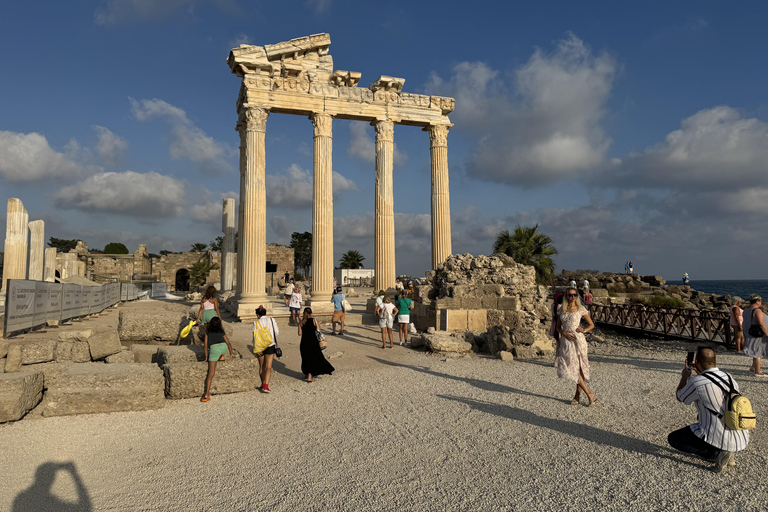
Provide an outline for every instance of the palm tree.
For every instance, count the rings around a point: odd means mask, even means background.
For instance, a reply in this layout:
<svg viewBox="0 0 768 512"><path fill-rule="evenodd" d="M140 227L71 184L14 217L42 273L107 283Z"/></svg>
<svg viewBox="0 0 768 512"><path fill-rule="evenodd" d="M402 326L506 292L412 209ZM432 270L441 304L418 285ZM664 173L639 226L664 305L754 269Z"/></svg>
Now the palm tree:
<svg viewBox="0 0 768 512"><path fill-rule="evenodd" d="M208 249L208 244L202 243L196 243L191 246L191 248L190 252L204 252Z"/></svg>
<svg viewBox="0 0 768 512"><path fill-rule="evenodd" d="M193 286L200 286L206 283L209 275L212 270L217 270L220 268L218 264L209 262L207 259L202 259L194 264L189 271L190 283Z"/></svg>
<svg viewBox="0 0 768 512"><path fill-rule="evenodd" d="M358 269L363 268L362 262L365 260L365 257L359 252L355 250L349 250L341 257L339 269Z"/></svg>
<svg viewBox="0 0 768 512"><path fill-rule="evenodd" d="M555 264L550 256L557 254L557 250L552 245L552 239L546 235L537 232L538 224L532 227L517 224L512 235L506 230L499 232L493 246L494 253L503 253L511 257L518 263L535 266L536 274L536 280L540 285L548 282L554 274Z"/></svg>

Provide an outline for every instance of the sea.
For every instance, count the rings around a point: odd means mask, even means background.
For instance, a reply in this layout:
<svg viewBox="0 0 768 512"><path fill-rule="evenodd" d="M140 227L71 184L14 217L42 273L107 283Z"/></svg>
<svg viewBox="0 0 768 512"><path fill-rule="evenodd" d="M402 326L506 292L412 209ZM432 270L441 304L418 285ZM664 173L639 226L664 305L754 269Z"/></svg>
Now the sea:
<svg viewBox="0 0 768 512"><path fill-rule="evenodd" d="M739 296L747 302L751 294L757 294L768 300L768 280L691 280L689 284L693 289L704 292L724 295ZM682 279L666 281L668 285L682 285Z"/></svg>

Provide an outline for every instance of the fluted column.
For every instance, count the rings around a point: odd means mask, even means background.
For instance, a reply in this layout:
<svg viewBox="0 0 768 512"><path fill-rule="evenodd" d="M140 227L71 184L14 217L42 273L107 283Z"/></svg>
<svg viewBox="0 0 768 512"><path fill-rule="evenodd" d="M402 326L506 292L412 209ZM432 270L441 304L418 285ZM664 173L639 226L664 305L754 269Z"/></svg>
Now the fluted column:
<svg viewBox="0 0 768 512"><path fill-rule="evenodd" d="M224 234L222 241L221 254L221 291L227 291L232 290L233 282L234 249L235 231L235 199L231 198L223 199L222 230Z"/></svg>
<svg viewBox="0 0 768 512"><path fill-rule="evenodd" d="M333 252L333 202L332 179L332 124L333 118L330 114L316 113L310 116L314 129L313 201L312 234L312 297L313 311L317 306L314 302L325 302L330 304L333 288L333 271L334 267Z"/></svg>
<svg viewBox="0 0 768 512"><path fill-rule="evenodd" d="M376 130L375 149L375 263L374 261L376 290L382 289L386 290L394 286L396 277L395 254L395 238L393 184L393 145L394 123L389 120L379 120L372 123Z"/></svg>
<svg viewBox="0 0 768 512"><path fill-rule="evenodd" d="M56 260L56 255L57 251L55 247L45 248L44 259L44 280L48 282L55 282Z"/></svg>
<svg viewBox="0 0 768 512"><path fill-rule="evenodd" d="M244 122L239 122L236 129L239 131L241 140L240 147L240 161L239 165L240 179L240 201L238 207L237 230L238 235L237 240L237 258L235 280L235 285L238 298L242 291L243 276L242 261L243 263L242 252L242 237L239 233L242 231L243 219L243 211L245 187L245 165L246 131Z"/></svg>
<svg viewBox="0 0 768 512"><path fill-rule="evenodd" d="M238 317L243 318L254 317L256 307L262 304L270 311L272 306L267 301L265 286L266 258L266 199L265 176L265 134L268 111L262 108L248 108L244 110L245 122L245 148L244 152L245 166L242 194L243 211L240 234L242 252L239 256L242 267L242 283L239 287L241 291L238 303Z"/></svg>
<svg viewBox="0 0 768 512"><path fill-rule="evenodd" d="M431 191L431 220L432 242L432 268L436 269L438 265L446 260L452 254L451 241L451 230L448 161L447 156L447 135L451 125L445 124L443 125L431 125L423 129L429 133L430 139L431 167L432 182Z"/></svg>
<svg viewBox="0 0 768 512"><path fill-rule="evenodd" d="M30 236L29 245L29 253L27 279L38 281L43 281L44 253L45 249L44 220L37 220L28 223Z"/></svg>
<svg viewBox="0 0 768 512"><path fill-rule="evenodd" d="M29 238L28 214L21 200L16 198L9 198L7 202L7 209L6 234L4 248L4 261L2 283L2 295L4 299L6 286L9 279L27 279L28 242Z"/></svg>

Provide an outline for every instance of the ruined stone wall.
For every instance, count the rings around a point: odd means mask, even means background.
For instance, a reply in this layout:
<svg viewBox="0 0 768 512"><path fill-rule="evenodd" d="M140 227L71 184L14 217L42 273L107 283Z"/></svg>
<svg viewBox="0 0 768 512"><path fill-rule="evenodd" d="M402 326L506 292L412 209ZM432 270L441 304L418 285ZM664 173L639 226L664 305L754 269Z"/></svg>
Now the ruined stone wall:
<svg viewBox="0 0 768 512"><path fill-rule="evenodd" d="M99 275L116 277L120 280L130 280L132 276L134 268L134 257L131 255L102 255L90 254L86 256L87 266L87 270L94 276Z"/></svg>
<svg viewBox="0 0 768 512"><path fill-rule="evenodd" d="M413 310L419 322L418 329L433 327L439 330L454 331L473 331L472 343L478 351L494 354L501 350L514 351L518 357L528 357L552 352L553 340L547 335L552 315L547 301L548 291L547 287L536 285L534 267L516 263L512 258L502 254L475 257L467 254L451 256L434 271L427 272L427 284L415 287L416 305Z"/></svg>

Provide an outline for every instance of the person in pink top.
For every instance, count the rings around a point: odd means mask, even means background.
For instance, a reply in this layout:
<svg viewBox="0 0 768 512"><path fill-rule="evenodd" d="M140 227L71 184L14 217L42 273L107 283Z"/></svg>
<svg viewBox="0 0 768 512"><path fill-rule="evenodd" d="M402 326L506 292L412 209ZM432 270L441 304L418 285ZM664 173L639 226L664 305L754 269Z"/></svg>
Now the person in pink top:
<svg viewBox="0 0 768 512"><path fill-rule="evenodd" d="M742 300L740 297L736 297L732 300L734 301L730 311L730 325L732 328L737 352L743 351L744 346L744 336L742 331L743 317Z"/></svg>

